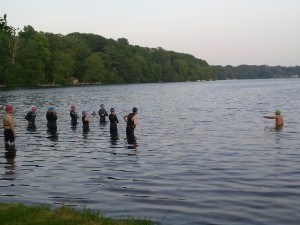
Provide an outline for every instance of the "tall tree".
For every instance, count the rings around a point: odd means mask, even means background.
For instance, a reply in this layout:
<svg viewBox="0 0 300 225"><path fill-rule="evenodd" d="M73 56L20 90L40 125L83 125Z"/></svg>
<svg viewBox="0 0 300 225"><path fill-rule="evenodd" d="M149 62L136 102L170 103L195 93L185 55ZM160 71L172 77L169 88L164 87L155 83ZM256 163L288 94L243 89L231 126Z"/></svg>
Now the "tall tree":
<svg viewBox="0 0 300 225"><path fill-rule="evenodd" d="M52 53L51 60L51 68L52 68L51 72L51 76L47 77L49 83L50 81L53 85L58 84L63 84L61 85L69 84L71 80L73 73L74 60L70 54L60 51L54 51L56 52Z"/></svg>
<svg viewBox="0 0 300 225"><path fill-rule="evenodd" d="M84 77L84 81L90 83L90 82L94 83L96 82L100 82L100 83L104 81L106 72L105 70L105 66L102 59L100 55L96 53L94 53L89 56L89 57L86 58L85 63L86 70L86 74Z"/></svg>
<svg viewBox="0 0 300 225"><path fill-rule="evenodd" d="M20 59L20 64L22 68L22 80L24 80L24 85L27 86L37 85L45 82L45 67L48 62L50 58L50 54L48 46L48 40L46 36L42 33L35 32L34 29L30 29L33 27L27 26L29 27L24 27L24 31L20 32L20 36L24 41L24 47L18 58Z"/></svg>
<svg viewBox="0 0 300 225"><path fill-rule="evenodd" d="M22 46L22 41L20 37L16 34L17 32L16 28L15 30L14 28L11 37L10 35L8 42L9 40L8 47L8 51L10 55L12 65L13 64L15 64L15 60Z"/></svg>
<svg viewBox="0 0 300 225"><path fill-rule="evenodd" d="M7 20L6 19L7 15L5 13L3 17L0 17L0 36L5 35L10 35L12 32L13 28L7 24Z"/></svg>

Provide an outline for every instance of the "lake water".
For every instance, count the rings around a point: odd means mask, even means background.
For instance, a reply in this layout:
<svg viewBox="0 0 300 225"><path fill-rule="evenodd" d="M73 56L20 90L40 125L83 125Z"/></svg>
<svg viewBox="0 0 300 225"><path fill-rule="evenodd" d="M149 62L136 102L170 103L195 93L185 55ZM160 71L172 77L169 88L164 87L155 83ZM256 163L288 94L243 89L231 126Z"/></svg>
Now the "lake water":
<svg viewBox="0 0 300 225"><path fill-rule="evenodd" d="M0 91L1 115L5 104L12 104L15 110L14 115L17 130L16 155L5 151L4 144L0 145L0 202L22 202L27 204L46 203L56 206L62 203L79 208L86 207L100 211L108 216L119 217L130 214L135 217L147 217L164 225L225 224L254 224L265 225L300 224L300 150L299 143L300 79L276 79L272 80L253 80L120 85L96 86ZM71 128L69 110L72 103L76 104L78 113L84 110L97 112L101 103L105 104L106 109L114 107L120 121L118 125L119 137L115 139L110 139L109 124L99 125L99 118L91 116L90 133L83 133L80 123L75 130ZM124 114L130 112L133 106L138 107L138 123L135 133L137 137L136 143L128 144L125 138L125 123L122 118ZM56 135L47 133L45 114L50 101L54 102L58 113L58 131ZM264 119L262 115L268 115L278 108L282 109L285 122L284 128L279 131L274 129L274 120ZM28 130L24 116L32 104L37 106L36 130Z"/></svg>

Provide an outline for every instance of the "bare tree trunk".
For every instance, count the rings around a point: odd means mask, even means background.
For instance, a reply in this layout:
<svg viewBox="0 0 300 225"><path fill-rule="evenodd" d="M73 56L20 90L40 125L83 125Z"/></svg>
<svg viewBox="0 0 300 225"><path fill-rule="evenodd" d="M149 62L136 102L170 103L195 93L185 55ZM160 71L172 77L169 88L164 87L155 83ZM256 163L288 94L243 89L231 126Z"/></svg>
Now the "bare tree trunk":
<svg viewBox="0 0 300 225"><path fill-rule="evenodd" d="M15 59L17 55L19 52L19 50L21 46L21 41L19 37L20 36L16 36L16 31L14 31L12 36L9 39L9 50L8 50L11 57L11 63L14 64L15 64Z"/></svg>

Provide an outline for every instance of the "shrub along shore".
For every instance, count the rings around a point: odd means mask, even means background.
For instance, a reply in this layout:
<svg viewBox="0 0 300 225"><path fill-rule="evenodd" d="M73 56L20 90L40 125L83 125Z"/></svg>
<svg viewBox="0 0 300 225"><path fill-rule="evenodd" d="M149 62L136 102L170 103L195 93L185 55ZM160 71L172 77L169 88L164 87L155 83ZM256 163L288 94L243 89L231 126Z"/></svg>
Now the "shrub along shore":
<svg viewBox="0 0 300 225"><path fill-rule="evenodd" d="M47 205L43 205L29 206L19 203L0 203L0 219L2 225L13 225L17 224L28 225L90 225L151 225L158 224L153 222L148 219L135 219L129 216L125 217L122 219L115 219L107 217L103 215L98 212L95 212L89 209L77 210L71 207L67 206L61 206L57 208L51 208Z"/></svg>

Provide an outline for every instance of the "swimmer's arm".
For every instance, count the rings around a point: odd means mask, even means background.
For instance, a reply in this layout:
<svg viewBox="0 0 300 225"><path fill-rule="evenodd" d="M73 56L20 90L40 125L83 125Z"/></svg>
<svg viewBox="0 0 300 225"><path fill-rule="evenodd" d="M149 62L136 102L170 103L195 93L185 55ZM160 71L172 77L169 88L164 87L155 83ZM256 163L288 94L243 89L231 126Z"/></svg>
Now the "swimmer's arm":
<svg viewBox="0 0 300 225"><path fill-rule="evenodd" d="M133 118L133 123L135 127L137 123L137 117L135 115Z"/></svg>
<svg viewBox="0 0 300 225"><path fill-rule="evenodd" d="M127 120L128 114L124 116L123 117L124 121L127 122Z"/></svg>
<svg viewBox="0 0 300 225"><path fill-rule="evenodd" d="M271 119L276 119L278 117L274 116L264 116L264 118Z"/></svg>
<svg viewBox="0 0 300 225"><path fill-rule="evenodd" d="M53 111L53 116L55 120L57 120L57 116L56 111Z"/></svg>

